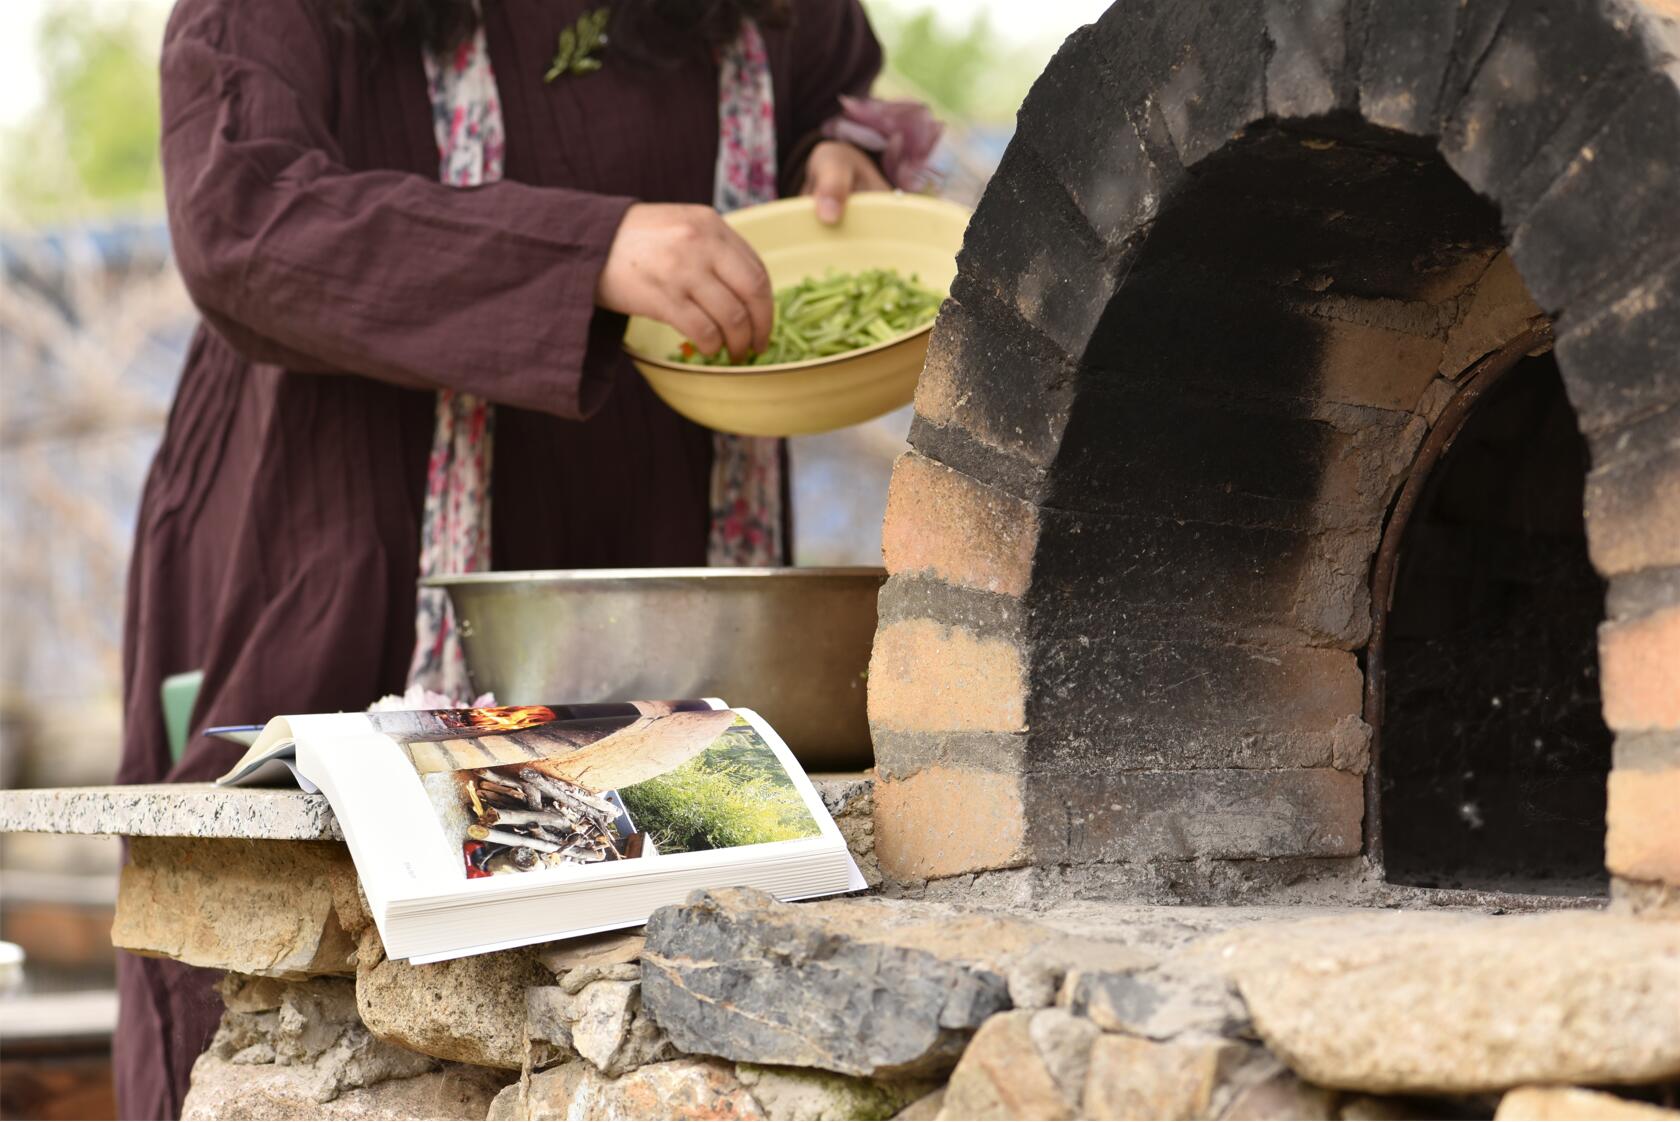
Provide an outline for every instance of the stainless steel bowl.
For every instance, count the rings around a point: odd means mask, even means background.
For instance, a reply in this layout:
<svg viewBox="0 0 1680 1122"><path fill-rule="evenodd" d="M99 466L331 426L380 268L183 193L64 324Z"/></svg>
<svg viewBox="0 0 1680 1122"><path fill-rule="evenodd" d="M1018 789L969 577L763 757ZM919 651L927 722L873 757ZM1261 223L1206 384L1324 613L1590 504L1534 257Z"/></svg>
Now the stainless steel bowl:
<svg viewBox="0 0 1680 1122"><path fill-rule="evenodd" d="M876 601L885 570L860 568L562 570L471 574L433 578L424 583L448 589L457 618L474 687L494 692L500 704L720 696L734 706L756 709L775 727L808 770L867 768L873 761L865 708L866 672L877 618Z"/></svg>

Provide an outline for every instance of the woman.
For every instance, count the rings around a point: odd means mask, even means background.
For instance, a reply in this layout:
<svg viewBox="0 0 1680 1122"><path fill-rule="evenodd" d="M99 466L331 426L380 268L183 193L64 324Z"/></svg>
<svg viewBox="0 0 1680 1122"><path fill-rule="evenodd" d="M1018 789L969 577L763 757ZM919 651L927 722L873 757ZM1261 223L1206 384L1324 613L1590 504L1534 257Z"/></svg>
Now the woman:
<svg viewBox="0 0 1680 1122"><path fill-rule="evenodd" d="M787 542L779 447L717 437L673 414L629 367L618 347L626 313L667 321L701 345L740 354L766 343L773 309L762 265L713 210L804 187L832 221L850 191L887 186L868 154L824 134L871 135L838 121L842 96L868 93L880 50L855 0L613 0L483 0L372 0L180 0L162 55L163 151L171 228L180 270L203 315L142 503L131 575L125 650L124 782L210 779L231 762L229 749L197 736L172 766L158 699L163 676L198 667L206 672L192 727L260 721L276 713L351 710L413 683L458 695L465 688L449 619L435 600L416 601L416 575L453 569L645 566L783 560ZM123 1116L172 1119L221 1011L208 972L123 955L116 1064ZM604 19L606 44L588 41Z"/></svg>

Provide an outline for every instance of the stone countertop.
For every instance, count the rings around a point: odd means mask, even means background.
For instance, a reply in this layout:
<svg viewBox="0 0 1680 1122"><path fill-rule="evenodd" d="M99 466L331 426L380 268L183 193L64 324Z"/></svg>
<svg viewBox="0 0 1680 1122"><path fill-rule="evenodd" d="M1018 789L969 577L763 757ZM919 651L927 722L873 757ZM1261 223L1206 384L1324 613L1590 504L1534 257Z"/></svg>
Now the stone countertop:
<svg viewBox="0 0 1680 1122"><path fill-rule="evenodd" d="M344 840L334 813L323 795L310 795L294 788L220 788L208 783L0 790L0 834L23 832L144 837L222 838L281 840ZM860 775L811 776L814 784L836 817L845 814L859 793L867 790L868 780Z"/></svg>

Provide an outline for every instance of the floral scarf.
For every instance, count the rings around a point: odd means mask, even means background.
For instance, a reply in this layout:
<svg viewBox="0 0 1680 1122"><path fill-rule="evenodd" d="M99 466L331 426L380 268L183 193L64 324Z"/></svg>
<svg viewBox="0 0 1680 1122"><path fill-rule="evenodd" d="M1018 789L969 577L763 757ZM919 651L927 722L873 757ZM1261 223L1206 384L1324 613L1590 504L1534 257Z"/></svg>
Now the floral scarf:
<svg viewBox="0 0 1680 1122"><path fill-rule="evenodd" d="M420 576L483 571L490 565L490 490L494 417L492 404L472 395L442 389L438 394L421 527ZM776 198L777 161L772 85L764 39L750 20L720 59L719 106L720 141L714 180L714 204L723 212ZM503 173L505 138L497 87L482 24L468 41L446 55L423 52L443 184L466 188L496 181ZM780 440L716 433L714 444L708 560L711 565L778 565L784 556L783 463ZM420 588L417 598L415 645L408 683L460 699L472 694L449 600L441 589Z"/></svg>

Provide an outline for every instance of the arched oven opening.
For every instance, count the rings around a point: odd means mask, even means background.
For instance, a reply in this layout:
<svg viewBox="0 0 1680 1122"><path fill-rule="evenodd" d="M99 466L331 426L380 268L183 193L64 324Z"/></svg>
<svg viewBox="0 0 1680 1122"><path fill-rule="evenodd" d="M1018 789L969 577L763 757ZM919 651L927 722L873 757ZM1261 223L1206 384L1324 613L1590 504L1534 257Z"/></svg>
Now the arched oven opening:
<svg viewBox="0 0 1680 1122"><path fill-rule="evenodd" d="M1606 585L1589 560L1582 501L1589 457L1554 358L1528 353L1550 331L1525 333L1459 379L1462 388L1434 426L1391 516L1374 566L1374 629L1367 655L1367 722L1373 730L1369 836L1389 882L1419 886L1572 895L1602 894L1609 887L1604 865L1605 793L1613 737L1602 716L1597 643Z"/></svg>

